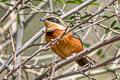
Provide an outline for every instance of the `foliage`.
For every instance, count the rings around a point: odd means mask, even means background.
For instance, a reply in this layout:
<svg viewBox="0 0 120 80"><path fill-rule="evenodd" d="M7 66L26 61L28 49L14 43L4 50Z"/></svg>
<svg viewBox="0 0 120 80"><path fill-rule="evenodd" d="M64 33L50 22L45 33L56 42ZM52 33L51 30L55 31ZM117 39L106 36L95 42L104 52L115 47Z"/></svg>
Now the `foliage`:
<svg viewBox="0 0 120 80"><path fill-rule="evenodd" d="M97 75L95 78L99 79L98 75L100 75L101 71L95 71L97 70L91 67L93 67L98 65L99 64L103 64L99 67L96 67L97 69L104 71L100 67L105 66L104 67L106 73L112 66L111 62L112 62L116 59L116 55L117 53L119 57L119 49L120 44L119 42L113 43L120 34L120 17L119 12L120 14L119 7L120 2L119 0L115 2L111 3L113 0L107 2L103 2L99 0L91 3L86 4L85 6L79 9L75 10L78 6L88 1L89 0L48 0L23 0L23 2L19 4L15 7L15 6L19 0L14 2L14 0L0 0L0 1L3 5L0 4L0 17L1 15L0 24L0 68L1 70L1 65L5 64L5 60L6 62L10 54L14 53L13 46L11 46L11 41L12 43L15 47L15 53L18 53L20 49L21 50L19 54L23 53L21 59L17 60L20 61L19 65L21 65L22 66L20 71L22 71L22 79L31 80L37 76L44 73L46 71L51 69L53 71L51 76L50 74L49 78L50 77L56 78L54 77L59 76L64 79L62 74L73 74L80 73L81 69L78 65L74 64L76 65L71 64L63 67L65 69L63 70L57 70L55 61L58 59L60 59L59 57L53 56L54 53L50 51L51 47L52 46L46 45L45 37L43 36L42 31L43 25L38 19L42 18L44 15L51 14L58 16L60 15L60 17L64 15L67 15L64 20L65 22L65 28L67 24L67 27L66 32L77 33L77 34L81 39L84 49L85 52L93 51L91 50L94 49L93 52L86 55L97 55L99 58L100 63L97 63L88 67L89 72L90 71L92 70L98 73L94 74L91 71L90 75ZM7 67L11 72L13 67L16 68L15 65L11 64ZM0 79L4 77L8 72L4 72L0 75ZM107 45L106 47L102 48L103 44L105 46L109 40L110 38L111 40L110 45ZM84 79L88 78L90 79L89 75L83 73L82 75L87 78L82 78ZM79 78L73 75L72 75L74 79L78 80L81 80L81 77ZM70 76L65 76L67 80L73 80ZM114 60L110 62L110 66L107 62L107 60L109 60L113 58ZM35 53L40 54L40 55L32 57L31 59L31 56ZM30 61L28 63L22 64L25 60L26 60ZM54 40L55 39L51 40L51 45L54 45ZM8 79L12 79L12 78L17 75L9 75L12 76ZM118 68L116 67L113 71L117 71ZM12 32L10 37L10 35L9 30L13 31ZM104 72L102 72L103 75L101 75L104 79L104 73ZM28 66L27 68L27 69L22 69L26 67L24 66ZM54 62L52 58L56 58ZM39 30L41 30L41 36L39 31ZM18 45L20 47L17 49ZM118 64L115 65L118 66L120 65ZM28 68L31 68L32 65L32 69L29 69ZM102 43L102 45L101 45L98 44ZM46 77L47 80L48 76L48 75ZM10 9L14 9L13 11ZM61 64L59 67L61 68ZM67 59L65 62L68 61ZM117 79L120 80L120 78ZM50 3L52 2L53 4ZM61 62L64 60L60 61Z"/></svg>

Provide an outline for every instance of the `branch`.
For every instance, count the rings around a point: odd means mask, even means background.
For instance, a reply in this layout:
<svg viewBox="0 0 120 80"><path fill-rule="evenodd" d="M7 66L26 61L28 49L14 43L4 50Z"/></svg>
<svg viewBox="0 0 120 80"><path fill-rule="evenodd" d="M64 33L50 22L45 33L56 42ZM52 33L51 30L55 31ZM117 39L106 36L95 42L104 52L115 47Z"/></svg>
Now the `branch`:
<svg viewBox="0 0 120 80"><path fill-rule="evenodd" d="M11 41L12 51L13 52L12 54L13 60L13 64L15 68L16 65L16 54L15 50L14 41L12 35L11 29L9 27L8 30L10 37Z"/></svg>
<svg viewBox="0 0 120 80"><path fill-rule="evenodd" d="M16 56L17 56L22 53L21 52L23 52L26 48L29 47L31 44L35 42L44 32L42 32L43 30L40 30L38 33L35 34L34 36L28 41L19 50L16 51ZM2 73L6 68L12 62L12 57L10 56L7 61L5 62L5 64L4 64L0 67L0 73ZM72 10L77 9L77 10L81 10L84 7L89 4L89 3L85 5L84 3L80 5L82 5L81 7L80 6L77 8L76 7ZM69 12L61 16L62 19L68 17L68 15L66 15L67 14L69 13L70 16L70 13L73 14L73 12L70 11L68 11ZM89 0L89 1L93 1L93 0ZM94 0L95 2L96 0ZM65 17L64 15L66 15ZM75 13L75 11L74 12ZM87 3L87 2L86 2Z"/></svg>
<svg viewBox="0 0 120 80"><path fill-rule="evenodd" d="M87 6L87 5L96 1L97 0L87 0L87 1L76 7L66 13L60 17L62 18L62 19L67 17L74 13L75 13Z"/></svg>
<svg viewBox="0 0 120 80"><path fill-rule="evenodd" d="M26 28L27 23L34 17L36 13L32 14L27 15L25 20L24 25ZM41 3L36 6L40 8L43 7L48 1L49 0L44 0L44 2L41 2ZM29 13L33 13L34 11L33 10Z"/></svg>
<svg viewBox="0 0 120 80"><path fill-rule="evenodd" d="M30 46L33 44L31 43L34 43L38 38L44 34L43 28L42 30L38 31L31 39L24 44L21 48L16 51L16 56L20 55L22 52ZM0 68L0 74L3 72L12 61L13 60L12 56L10 56L5 63L6 64L3 64Z"/></svg>
<svg viewBox="0 0 120 80"><path fill-rule="evenodd" d="M24 11L19 11L18 13L20 21L20 22L17 33L16 42L16 50L20 49L22 45L23 35L24 30L24 26L22 22L24 21L24 16L22 15L20 15L20 13L24 13ZM21 66L20 66L19 70L16 71L15 76L15 80L21 80ZM18 55L17 58L17 65L21 65L21 59L21 55ZM20 5L19 9L21 7Z"/></svg>
<svg viewBox="0 0 120 80"><path fill-rule="evenodd" d="M120 69L120 65L116 65L115 67L110 67L106 69L93 70L93 71L86 72L87 75L96 75L101 74L107 72L114 71L115 70L119 70ZM53 78L53 80L56 80L64 77L76 75L79 76L79 79L84 77L84 75L78 75L76 74L80 74L82 70L82 69L79 70L70 72L62 74L59 75ZM81 71L80 72L80 70L81 70Z"/></svg>
<svg viewBox="0 0 120 80"><path fill-rule="evenodd" d="M50 67L53 63L46 65L35 66L33 65L24 65L23 64L22 69L35 69L46 68Z"/></svg>
<svg viewBox="0 0 120 80"><path fill-rule="evenodd" d="M109 39L107 39L103 41L99 42L93 46L77 54L73 56L71 56L64 60L60 62L56 65L56 70L57 70L68 64L81 58L89 53L102 47L109 44L117 41L120 40L120 35ZM53 71L51 69L47 71L37 78L35 80L43 79L45 77L49 75L47 74L49 74Z"/></svg>
<svg viewBox="0 0 120 80"><path fill-rule="evenodd" d="M70 32L79 26L83 24L84 24L97 15L106 9L110 6L115 2L118 0L112 0L110 3L99 11L94 14L87 19L82 21L78 24L76 25L67 32Z"/></svg>
<svg viewBox="0 0 120 80"><path fill-rule="evenodd" d="M102 19L91 24L87 26L77 30L72 33L76 33L82 30L86 29L90 27L93 27L93 25L98 25L100 23L110 19L111 18L112 18L116 15L113 15L107 18L103 19ZM117 30L116 33L118 33ZM108 29L108 28L107 27L107 29Z"/></svg>
<svg viewBox="0 0 120 80"><path fill-rule="evenodd" d="M8 10L2 18L1 16L0 23L0 24L3 23L3 22L14 10L15 9L21 4L22 4L22 1L24 0L19 0L15 6L11 9Z"/></svg>

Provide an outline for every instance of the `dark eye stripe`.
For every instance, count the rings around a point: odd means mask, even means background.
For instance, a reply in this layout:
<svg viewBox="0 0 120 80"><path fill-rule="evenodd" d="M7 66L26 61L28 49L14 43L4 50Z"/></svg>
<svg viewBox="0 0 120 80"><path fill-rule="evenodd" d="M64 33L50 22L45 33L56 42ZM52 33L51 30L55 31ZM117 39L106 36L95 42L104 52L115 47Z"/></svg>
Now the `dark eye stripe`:
<svg viewBox="0 0 120 80"><path fill-rule="evenodd" d="M47 20L52 22L59 23L60 23L58 19L54 18L48 18Z"/></svg>

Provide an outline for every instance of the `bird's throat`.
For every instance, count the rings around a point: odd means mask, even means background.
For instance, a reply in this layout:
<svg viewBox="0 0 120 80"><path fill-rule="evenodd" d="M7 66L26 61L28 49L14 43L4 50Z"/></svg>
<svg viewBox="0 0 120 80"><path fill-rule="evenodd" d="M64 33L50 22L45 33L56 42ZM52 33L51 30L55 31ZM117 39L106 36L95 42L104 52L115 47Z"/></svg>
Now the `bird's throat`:
<svg viewBox="0 0 120 80"><path fill-rule="evenodd" d="M60 30L65 30L65 27L61 25L51 22L45 22L46 30L46 32L51 32L57 29Z"/></svg>

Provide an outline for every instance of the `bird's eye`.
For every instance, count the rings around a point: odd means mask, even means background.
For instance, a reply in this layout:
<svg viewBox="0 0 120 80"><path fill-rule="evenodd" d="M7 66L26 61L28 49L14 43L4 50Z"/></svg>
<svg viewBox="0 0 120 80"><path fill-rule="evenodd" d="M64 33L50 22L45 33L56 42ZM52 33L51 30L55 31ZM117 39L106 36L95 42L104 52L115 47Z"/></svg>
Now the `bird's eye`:
<svg viewBox="0 0 120 80"><path fill-rule="evenodd" d="M59 20L55 18L48 18L47 20L52 22L59 23Z"/></svg>

